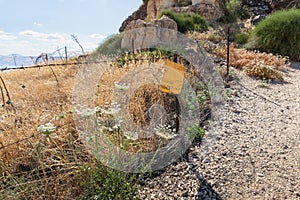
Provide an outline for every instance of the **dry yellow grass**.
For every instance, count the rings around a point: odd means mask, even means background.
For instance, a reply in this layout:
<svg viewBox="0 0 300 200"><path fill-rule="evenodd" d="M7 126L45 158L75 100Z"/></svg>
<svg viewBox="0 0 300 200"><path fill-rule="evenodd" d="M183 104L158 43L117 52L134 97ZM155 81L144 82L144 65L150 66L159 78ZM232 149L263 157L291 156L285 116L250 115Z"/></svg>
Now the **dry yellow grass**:
<svg viewBox="0 0 300 200"><path fill-rule="evenodd" d="M78 136L73 119L72 94L75 77L81 65L73 65L61 66L56 66L14 70L0 73L4 83L0 82L1 93L0 94L0 104L4 105L0 110L0 199L73 199L84 193L82 183L84 178L80 172L82 167L96 164L96 162L88 152ZM171 102L171 106L167 107L167 112L173 113L176 107L174 98L167 94L162 94L158 85L150 85L140 88L131 98L129 111L137 125L143 126L149 124L149 116L145 115L145 110L149 109L152 103L157 103L163 106ZM123 67L112 66L105 71L99 82L99 90L95 105L103 106L112 103L112 97L115 87L115 83L127 73L134 71L140 65L147 65L148 61L142 61L138 63L130 63ZM145 152L154 151L166 142L156 136L151 138L144 138L134 141L127 141L126 150L134 152ZM48 123L55 125L55 131L49 134L40 132L37 128ZM115 144L120 146L125 136L116 134L109 137L112 141L116 138ZM158 60L157 63L164 64L164 60ZM193 75L191 70L187 76Z"/></svg>
<svg viewBox="0 0 300 200"><path fill-rule="evenodd" d="M1 72L0 74L4 82L11 100L11 104L7 104L8 98L5 89L4 84L0 83L3 93L1 96L1 106L4 102L4 105L0 110L0 199L71 199L77 196L81 191L81 186L78 182L77 172L79 167L91 160L91 158L79 140L73 121L71 100L74 78L79 66L65 66L43 67L39 68ZM56 128L55 132L48 136L38 131L38 127L47 123L53 123Z"/></svg>
<svg viewBox="0 0 300 200"><path fill-rule="evenodd" d="M167 98L167 94L160 91L158 85L150 84L136 90L134 96L131 97L128 109L132 117L133 122L137 125L142 127L149 125L150 121L149 117L144 112L149 109L151 105L155 103L164 106L164 102ZM105 71L102 76L99 83L98 93L97 100L97 104L101 107L112 103L113 95L115 87L115 83L122 79L125 74L134 71L139 65L141 66L151 64L151 62L145 61L140 61L138 65L134 63L129 63L121 68L117 66L112 66ZM111 141L115 143L116 146L121 146L125 138L126 144L125 148L127 151L138 152L150 152L154 151L166 142L155 136L154 137L135 140L134 141L128 140L122 135L116 133L115 135L107 134ZM154 63L158 64L164 64L165 60L160 59Z"/></svg>

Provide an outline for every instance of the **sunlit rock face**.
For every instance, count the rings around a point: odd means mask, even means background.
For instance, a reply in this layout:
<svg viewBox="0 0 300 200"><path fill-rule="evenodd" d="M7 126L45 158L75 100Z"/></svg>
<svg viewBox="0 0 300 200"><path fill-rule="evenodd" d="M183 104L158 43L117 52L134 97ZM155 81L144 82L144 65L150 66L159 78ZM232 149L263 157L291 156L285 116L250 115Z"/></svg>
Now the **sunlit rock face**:
<svg viewBox="0 0 300 200"><path fill-rule="evenodd" d="M149 0L147 6L147 19L150 20L157 19L157 18L162 10L166 9L173 10L173 11L181 13L186 12L193 12L198 14L202 16L206 19L210 21L212 21L220 18L223 14L223 4L221 0L191 0L191 2L187 1L183 2L179 0ZM189 5L187 6L180 6L182 5Z"/></svg>

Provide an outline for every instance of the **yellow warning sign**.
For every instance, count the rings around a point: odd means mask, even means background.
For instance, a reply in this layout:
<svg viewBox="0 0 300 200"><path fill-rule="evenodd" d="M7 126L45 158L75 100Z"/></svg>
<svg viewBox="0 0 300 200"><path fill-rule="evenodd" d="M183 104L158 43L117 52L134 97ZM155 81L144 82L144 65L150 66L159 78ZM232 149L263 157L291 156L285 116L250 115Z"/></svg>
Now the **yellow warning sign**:
<svg viewBox="0 0 300 200"><path fill-rule="evenodd" d="M184 81L184 74L185 68L183 65L167 60L166 59L165 64L166 69L165 71L162 82L160 88L161 91L163 92L175 94L180 94L181 92Z"/></svg>

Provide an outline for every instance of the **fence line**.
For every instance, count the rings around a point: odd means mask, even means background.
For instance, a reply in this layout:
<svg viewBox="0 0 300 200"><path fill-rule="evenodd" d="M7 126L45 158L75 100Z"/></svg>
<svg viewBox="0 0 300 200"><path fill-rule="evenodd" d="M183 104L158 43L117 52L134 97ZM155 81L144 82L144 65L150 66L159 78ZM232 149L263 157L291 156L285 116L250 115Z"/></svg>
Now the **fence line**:
<svg viewBox="0 0 300 200"><path fill-rule="evenodd" d="M2 141L1 143L0 141L1 147L0 145L0 150L4 150L6 148L20 143L26 141L30 140L30 139L35 137L41 134L41 133L37 134L34 134L27 137L11 143L9 144L3 145Z"/></svg>
<svg viewBox="0 0 300 200"><path fill-rule="evenodd" d="M15 68L13 69L25 67L24 66L24 65L27 66L35 65L40 63L44 63L50 61L58 61L56 60L66 61L70 58L72 57L76 57L80 55L82 53L73 51L73 52L68 51L68 49L66 45L65 47L61 48L59 48L51 53L41 53L40 55L36 56L20 56L19 60L17 54L12 54L9 56L7 56L8 58L11 57L8 62L10 64L1 65L1 67L10 66L12 66L8 68Z"/></svg>

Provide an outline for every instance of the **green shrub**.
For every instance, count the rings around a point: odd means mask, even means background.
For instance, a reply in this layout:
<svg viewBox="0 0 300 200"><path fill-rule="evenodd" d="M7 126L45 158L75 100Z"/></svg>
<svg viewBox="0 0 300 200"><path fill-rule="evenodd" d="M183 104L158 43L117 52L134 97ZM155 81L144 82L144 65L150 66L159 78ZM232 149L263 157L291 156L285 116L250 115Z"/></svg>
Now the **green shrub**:
<svg viewBox="0 0 300 200"><path fill-rule="evenodd" d="M250 36L250 34L246 32L240 32L236 34L235 37L235 42L238 44L243 45L247 43Z"/></svg>
<svg viewBox="0 0 300 200"><path fill-rule="evenodd" d="M160 13L159 17L161 17L164 15L165 15L172 19L177 23L179 33L180 32L185 33L188 31L197 31L202 32L208 30L208 26L204 18L197 14L193 13L177 13L169 10L165 10Z"/></svg>
<svg viewBox="0 0 300 200"><path fill-rule="evenodd" d="M251 13L249 9L247 7L243 6L242 5L242 1L240 0L229 0L226 4L226 6L224 10L224 16L218 21L225 23L232 23L236 22L238 18L244 20L242 19L247 19L251 17Z"/></svg>
<svg viewBox="0 0 300 200"><path fill-rule="evenodd" d="M194 137L194 141L197 142L201 142L205 134L205 132L201 127L197 125L193 125L192 127L188 128L188 134L190 137Z"/></svg>
<svg viewBox="0 0 300 200"><path fill-rule="evenodd" d="M103 55L116 54L121 53L121 43L123 36L122 32L121 34L117 34L113 35L108 38L97 48L96 53L105 54Z"/></svg>
<svg viewBox="0 0 300 200"><path fill-rule="evenodd" d="M259 23L258 24L253 31L250 42L247 47L258 49L264 51L282 55L284 56L288 56L292 59L300 60L300 9L291 9L277 12L269 16L264 20Z"/></svg>
<svg viewBox="0 0 300 200"><path fill-rule="evenodd" d="M115 170L106 167L101 164L97 164L96 166L85 166L81 168L82 185L84 190L82 195L81 195L80 199L101 199L105 200L118 199L138 199L138 192L137 187L135 183L135 176L131 175Z"/></svg>

